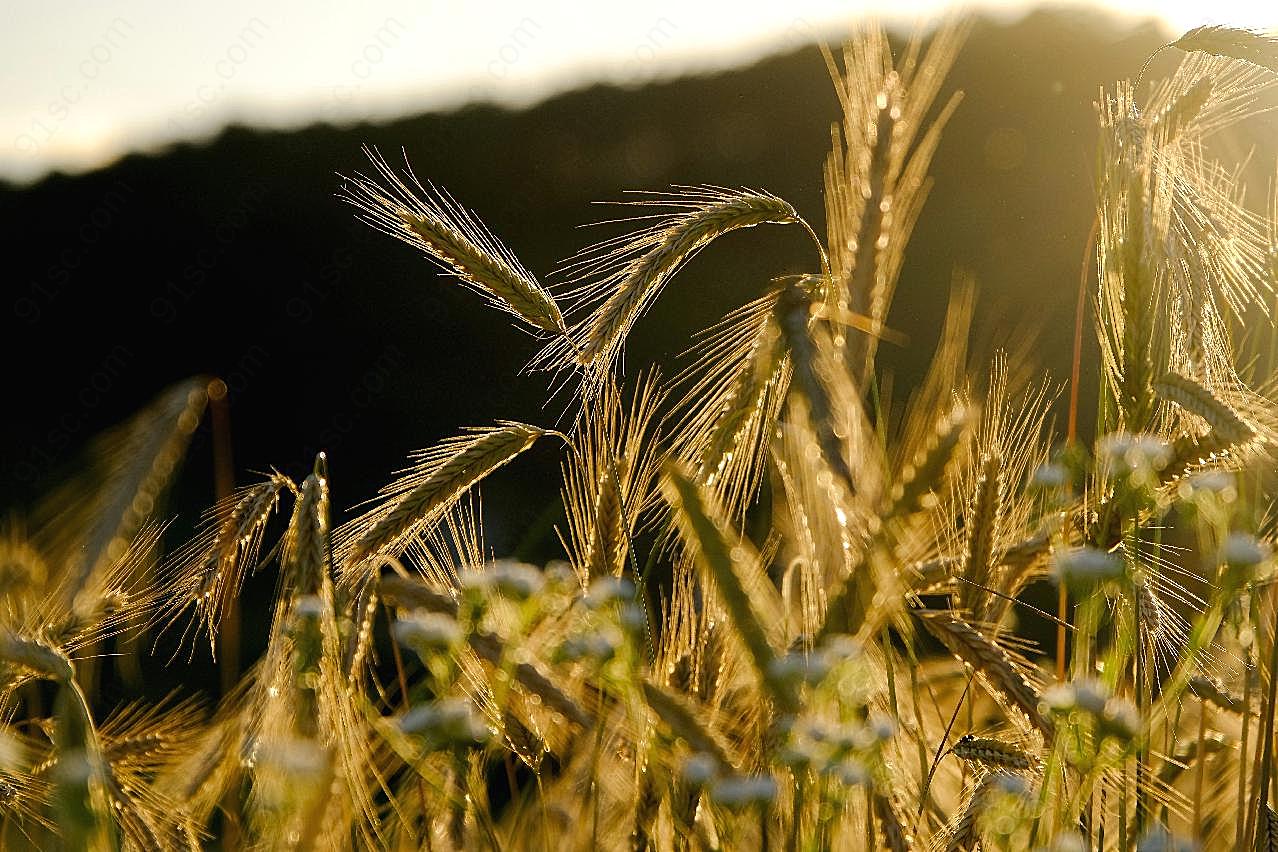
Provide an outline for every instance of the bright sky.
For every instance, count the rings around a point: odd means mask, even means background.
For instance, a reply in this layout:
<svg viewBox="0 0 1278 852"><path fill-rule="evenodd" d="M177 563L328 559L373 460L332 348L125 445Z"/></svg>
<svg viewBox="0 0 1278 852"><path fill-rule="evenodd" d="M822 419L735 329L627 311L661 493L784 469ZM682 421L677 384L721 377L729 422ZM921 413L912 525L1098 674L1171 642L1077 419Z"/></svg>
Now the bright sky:
<svg viewBox="0 0 1278 852"><path fill-rule="evenodd" d="M835 37L861 14L890 8L889 23L927 22L952 4L943 0L655 0L623 3L612 0L455 0L339 2L332 0L223 0L214 4L153 0L8 2L0 35L0 177L28 182L53 169L77 171L102 165L131 150L152 150L178 140L207 137L232 120L284 128L321 120L342 124L448 107L480 98L519 106L598 79L632 86L689 71L731 66L823 36ZM1132 14L1161 16L1174 31L1209 22L1268 29L1278 27L1278 6L1271 0L1112 0L1106 5ZM1025 0L990 0L976 8L1015 14L1029 6Z"/></svg>

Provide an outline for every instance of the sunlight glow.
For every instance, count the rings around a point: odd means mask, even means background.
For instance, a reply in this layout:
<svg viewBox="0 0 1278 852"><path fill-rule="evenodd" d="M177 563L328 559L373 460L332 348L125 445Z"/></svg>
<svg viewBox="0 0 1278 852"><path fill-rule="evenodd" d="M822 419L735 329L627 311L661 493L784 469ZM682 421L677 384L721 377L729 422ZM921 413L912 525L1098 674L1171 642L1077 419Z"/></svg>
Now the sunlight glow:
<svg viewBox="0 0 1278 852"><path fill-rule="evenodd" d="M109 7L83 2L56 16L37 4L20 4L7 12L0 67L0 178L31 180L53 169L82 170L99 166L131 150L154 150L177 141L206 138L232 122L288 128L322 120L343 125L484 101L523 107L560 91L598 81L631 87L678 75L730 67L823 38L834 38L859 16L877 11L897 25L924 22L959 7L936 0L900 0L889 7L860 0L795 0L780 4L759 0L585 4L578 0L416 3L399 0L328 7L318 16L311 4L290 0L265 7L242 0L203 6L130 0ZM1120 0L1102 7L1136 18L1160 17L1172 32L1207 22L1262 28L1278 27L1278 12L1268 0ZM1017 0L997 0L964 8L1005 16L1023 13L1031 5Z"/></svg>

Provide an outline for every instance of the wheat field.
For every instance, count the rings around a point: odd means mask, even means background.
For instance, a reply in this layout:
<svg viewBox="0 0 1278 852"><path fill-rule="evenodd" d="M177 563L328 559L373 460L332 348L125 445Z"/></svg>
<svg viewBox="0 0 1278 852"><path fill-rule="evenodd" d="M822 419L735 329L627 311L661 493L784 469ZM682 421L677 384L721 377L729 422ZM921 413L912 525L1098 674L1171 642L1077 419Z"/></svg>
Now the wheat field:
<svg viewBox="0 0 1278 852"><path fill-rule="evenodd" d="M978 360L970 339L977 302L972 282L957 279L929 372L902 394L875 370L879 343L901 344L889 314L911 234L931 187L928 167L960 98L945 85L966 30L957 20L894 51L884 30L868 25L826 58L841 108L822 169L825 207L818 218L761 189L690 185L628 197L613 235L569 259L543 282L448 191L367 151L372 168L341 179L341 194L363 221L411 246L531 335L527 380L547 382L547 422L484 424L417 453L379 494L348 512L333 507L325 455L305 477L261 473L211 506L190 542L168 547L158 507L198 423L226 400L222 382L199 376L174 387L95 444L95 465L0 528L0 845L7 849L1054 850L1278 849L1278 602L1274 558L1278 372L1271 311L1278 296L1278 191L1257 210L1235 163L1214 159L1212 138L1251 117L1278 86L1278 41L1247 30L1199 27L1166 47L1181 63L1169 79L1120 81L1097 94L1096 220L1082 259L1073 376L1038 373L1033 342ZM783 277L692 340L676 374L624 362L625 343L687 262L726 233L764 226L797 229L812 247L807 274ZM561 457L559 559L538 567L502 558L485 544L479 484L541 443ZM97 689L110 670L179 672L196 655L234 653L246 580L261 571L275 576L266 650L211 703L192 682L160 703L106 702ZM1082 336L1091 330L1102 359L1096 376L1079 369ZM1099 397L1094 424L1079 423L1079 390Z"/></svg>

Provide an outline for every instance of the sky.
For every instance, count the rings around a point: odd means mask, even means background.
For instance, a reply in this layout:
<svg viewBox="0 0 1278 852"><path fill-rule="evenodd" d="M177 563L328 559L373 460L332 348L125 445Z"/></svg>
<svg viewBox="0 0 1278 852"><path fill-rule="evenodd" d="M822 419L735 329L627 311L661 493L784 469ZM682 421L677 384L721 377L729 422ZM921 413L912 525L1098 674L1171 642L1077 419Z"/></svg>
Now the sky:
<svg viewBox="0 0 1278 852"><path fill-rule="evenodd" d="M100 167L132 150L154 151L178 141L207 138L233 121L284 129L322 120L342 125L452 107L477 100L524 106L561 91L599 81L635 87L656 79L734 66L821 38L835 39L860 17L876 13L890 24L919 25L954 10L945 0L894 0L889 4L867 0L647 0L643 3L567 0L444 0L440 2L296 0L175 3L170 0L43 2L4 1L4 26L0 33L0 179L28 183L55 169L74 172ZM1110 0L1106 5L1132 17L1160 17L1172 32L1207 23L1278 29L1278 3L1270 0ZM1024 0L991 0L962 8L1015 16L1030 7Z"/></svg>

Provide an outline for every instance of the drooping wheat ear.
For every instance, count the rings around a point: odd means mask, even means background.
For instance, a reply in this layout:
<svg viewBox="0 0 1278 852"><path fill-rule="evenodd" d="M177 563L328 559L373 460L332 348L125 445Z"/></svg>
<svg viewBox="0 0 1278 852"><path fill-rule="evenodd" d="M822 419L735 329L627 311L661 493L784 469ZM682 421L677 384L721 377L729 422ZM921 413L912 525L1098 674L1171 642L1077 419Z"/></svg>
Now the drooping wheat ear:
<svg viewBox="0 0 1278 852"><path fill-rule="evenodd" d="M1020 770L1028 769L1036 764L1028 753L1012 743L998 739L977 737L970 734L962 736L950 751L964 760L989 768Z"/></svg>
<svg viewBox="0 0 1278 852"><path fill-rule="evenodd" d="M793 365L794 385L799 390L807 404L810 424L823 457L830 470L841 479L850 494L855 491L855 485L845 457L842 442L835 432L833 408L830 397L817 367L818 350L811 325L812 300L807 290L797 282L791 282L782 289L776 305L776 317Z"/></svg>
<svg viewBox="0 0 1278 852"><path fill-rule="evenodd" d="M277 505L283 489L296 490L291 480L276 472L266 481L247 486L230 495L205 516L202 531L170 559L165 571L173 577L170 586L174 592L162 602L163 618L170 624L190 609L196 626L202 621L207 633L211 650L216 658L216 638L219 626L240 590L246 572L256 560L263 532Z"/></svg>
<svg viewBox="0 0 1278 852"><path fill-rule="evenodd" d="M782 608L777 592L757 563L758 558L722 519L704 489L698 486L678 463L666 464L662 485L662 493L675 512L681 536L692 549L701 568L712 578L720 598L747 650L762 683L784 712L794 710L795 699L791 692L775 680L773 673L776 652L768 633L775 633L783 623Z"/></svg>
<svg viewBox="0 0 1278 852"><path fill-rule="evenodd" d="M1002 697L1018 710L1050 741L1054 735L1054 722L1039 708L1040 698L1038 691L1021 672L1020 668L1005 649L987 637L971 625L947 613L940 612L916 611L924 628L937 639L959 660L973 669L996 697Z"/></svg>
<svg viewBox="0 0 1278 852"><path fill-rule="evenodd" d="M423 609L456 619L459 612L458 604L448 595L432 590L420 581L389 574L378 580L378 592L388 604L407 609ZM516 682L538 697L550 708L583 727L593 725L593 717L533 663L524 660L515 666L513 675ZM500 665L505 655L502 641L492 634L484 632L470 632L467 637L471 649L482 659L494 665Z"/></svg>
<svg viewBox="0 0 1278 852"><path fill-rule="evenodd" d="M101 726L100 733L104 758L119 773L138 771L154 772L160 769L172 759L183 754L191 739L199 735L204 725L204 710L199 701L188 699L171 704L166 701L156 704L133 702L111 713Z"/></svg>
<svg viewBox="0 0 1278 852"><path fill-rule="evenodd" d="M676 208L676 213L660 217L656 223L633 235L610 241L584 254L579 266L583 273L601 275L600 281L579 288L587 303L602 298L602 302L574 333L577 338L575 357L580 364L597 366L596 373L603 375L619 353L632 326L655 299L668 279L693 255L718 237L736 230L764 224L798 224L812 232L789 203L768 193L749 190L730 190L713 187L698 187L685 190L670 198L639 202Z"/></svg>
<svg viewBox="0 0 1278 852"><path fill-rule="evenodd" d="M968 582L960 584L958 601L978 620L984 617L985 609L982 603L990 597L986 589L990 584L994 571L994 544L997 539L1003 499L1002 460L999 454L993 453L984 457L969 517L968 535L962 575Z"/></svg>
<svg viewBox="0 0 1278 852"><path fill-rule="evenodd" d="M1244 704L1242 697L1230 692L1217 680L1205 675L1197 675L1190 678L1188 685L1189 690L1201 699L1210 703L1223 710L1236 714L1243 714Z"/></svg>
<svg viewBox="0 0 1278 852"><path fill-rule="evenodd" d="M50 680L60 683L69 682L74 676L74 670L68 657L60 649L37 639L24 637L6 630L0 632L0 660L6 664L28 670Z"/></svg>
<svg viewBox="0 0 1278 852"><path fill-rule="evenodd" d="M877 789L872 794L873 808L885 845L890 852L908 852L915 848L913 836L908 833L901 820L894 802L894 797Z"/></svg>
<svg viewBox="0 0 1278 852"><path fill-rule="evenodd" d="M1213 82L1211 77L1204 76L1195 82L1162 110L1152 120L1154 128L1162 133L1164 143L1174 142L1186 128L1197 119L1213 92Z"/></svg>
<svg viewBox="0 0 1278 852"><path fill-rule="evenodd" d="M929 508L935 501L933 494L939 486L961 440L968 418L967 408L959 403L940 417L926 444L902 470L891 492L884 517L903 517L921 509Z"/></svg>
<svg viewBox="0 0 1278 852"><path fill-rule="evenodd" d="M1278 74L1278 40L1268 35L1246 29L1212 25L1192 28L1171 45L1187 52L1197 51L1241 61L1263 68Z"/></svg>
<svg viewBox="0 0 1278 852"><path fill-rule="evenodd" d="M567 333L563 318L554 298L482 222L441 189L432 185L423 186L410 169L398 175L374 149L364 149L385 185L358 173L343 186L343 197L361 211L361 219L373 227L423 251L437 265L486 298L491 304L543 331L562 336Z"/></svg>
<svg viewBox="0 0 1278 852"><path fill-rule="evenodd" d="M1169 373L1153 385L1161 397L1174 403L1205 421L1220 438L1231 444L1245 443L1255 438L1255 432L1235 411L1222 401L1209 389L1193 379L1174 373Z"/></svg>
<svg viewBox="0 0 1278 852"><path fill-rule="evenodd" d="M303 482L285 538L282 561L287 577L286 586L299 595L320 595L325 583L330 580L331 562L329 524L329 498L326 455L320 452L315 461L314 472Z"/></svg>
<svg viewBox="0 0 1278 852"><path fill-rule="evenodd" d="M345 525L338 536L344 568L354 569L373 555L393 552L448 511L473 485L526 450L549 430L514 422L504 422L493 429L478 429L415 455L416 465L402 478L383 489L384 503L366 515Z"/></svg>
<svg viewBox="0 0 1278 852"><path fill-rule="evenodd" d="M976 782L957 817L950 825L948 838L945 848L947 852L969 852L980 843L978 820L985 807L985 803L1003 772L988 772Z"/></svg>
<svg viewBox="0 0 1278 852"><path fill-rule="evenodd" d="M674 734L684 740L695 750L706 754L714 760L720 772L727 774L735 773L740 766L740 759L733 755L731 746L708 725L706 712L696 706L688 699L649 681L644 681L641 685L645 699L658 718L667 725Z"/></svg>

